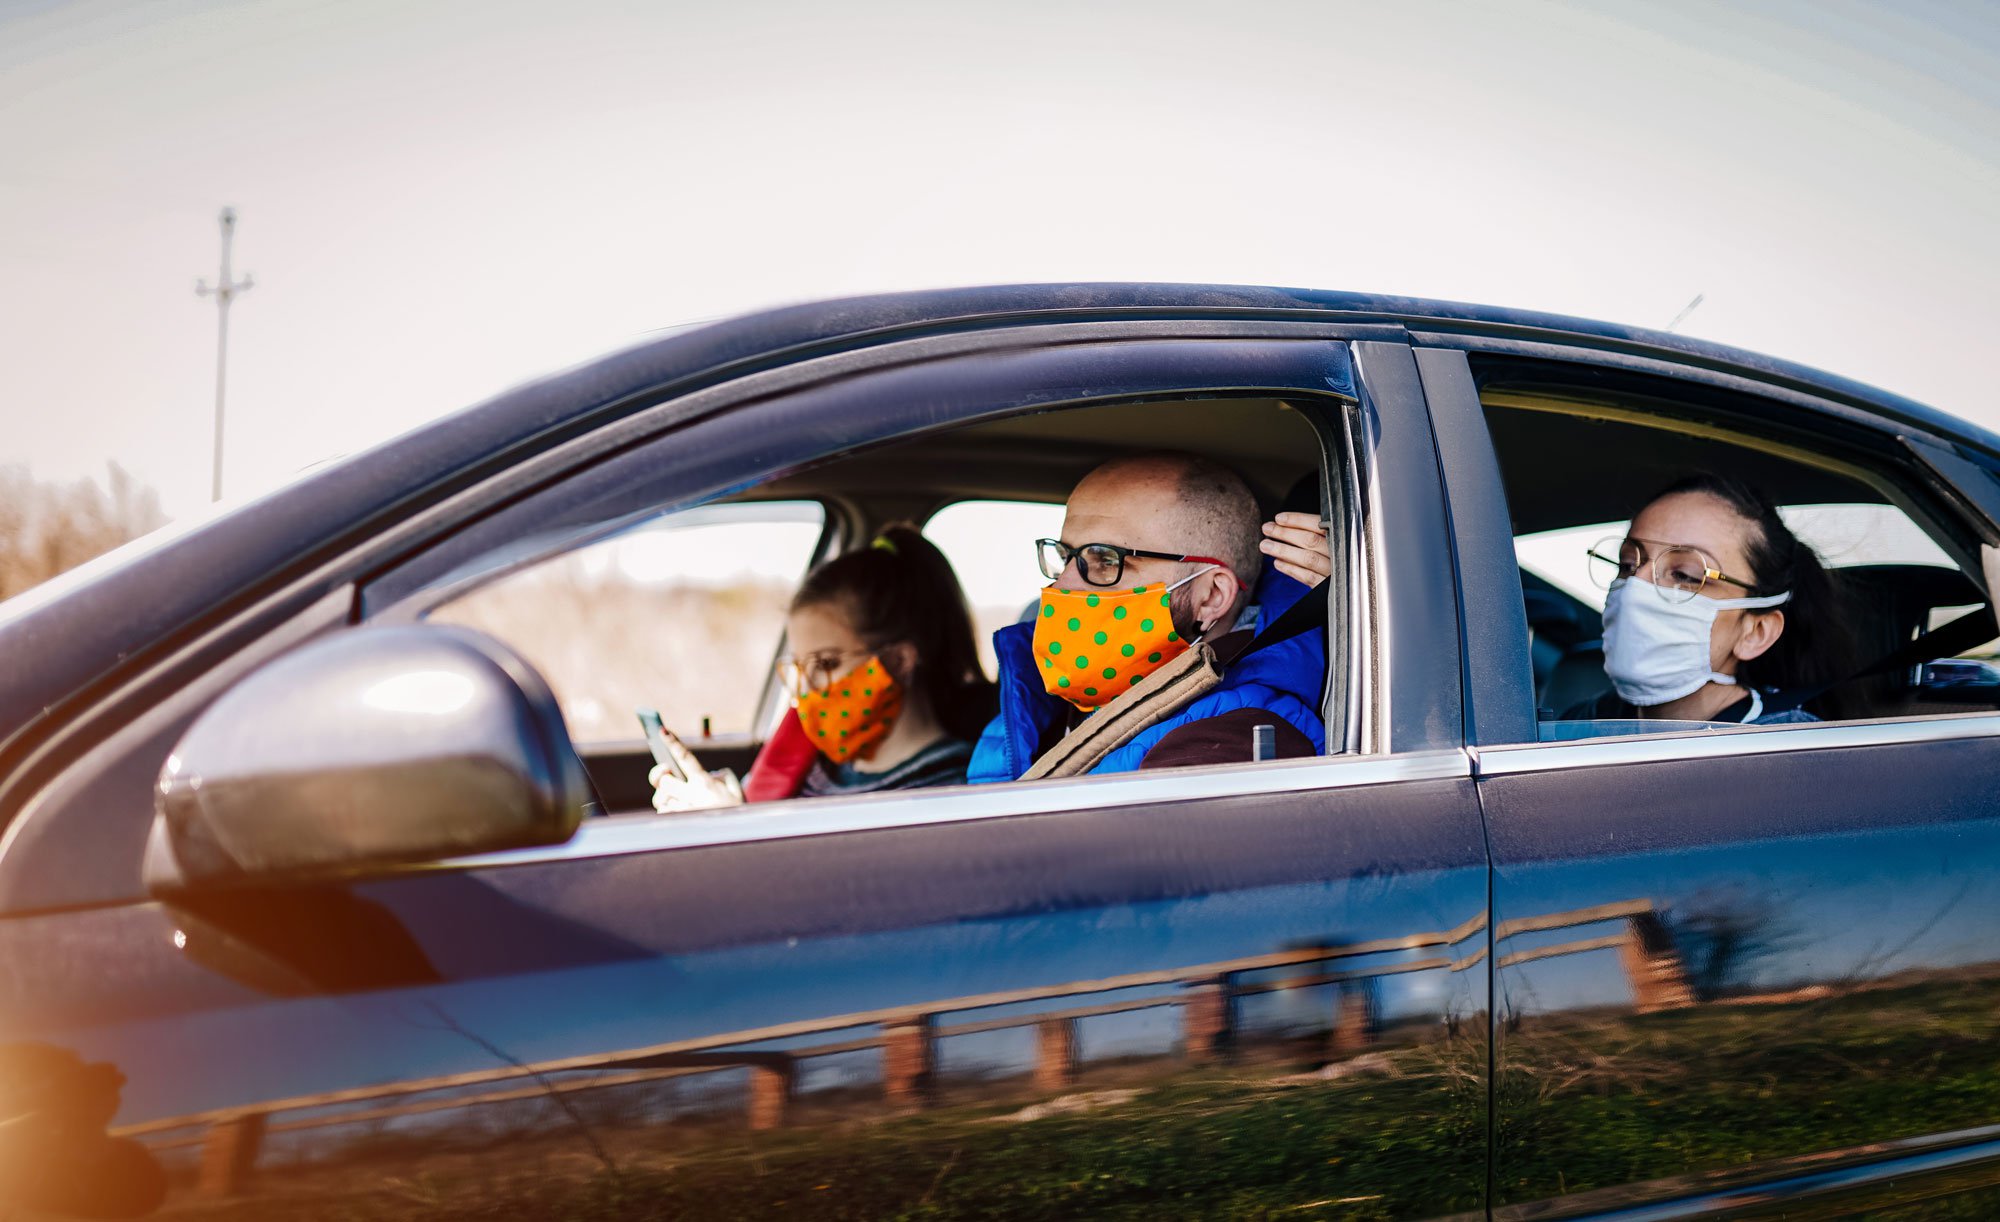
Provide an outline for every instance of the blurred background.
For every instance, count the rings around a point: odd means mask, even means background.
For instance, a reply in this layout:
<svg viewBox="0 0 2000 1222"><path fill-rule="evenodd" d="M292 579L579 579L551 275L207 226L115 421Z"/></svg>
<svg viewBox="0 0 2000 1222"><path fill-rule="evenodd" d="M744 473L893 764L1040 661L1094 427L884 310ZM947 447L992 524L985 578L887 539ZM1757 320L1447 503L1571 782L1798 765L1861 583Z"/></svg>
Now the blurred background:
<svg viewBox="0 0 2000 1222"><path fill-rule="evenodd" d="M238 210L234 270L257 281L231 308L225 496L235 500L536 375L676 325L812 297L983 282L1112 279L1257 283L1412 294L1549 310L1682 331L1821 366L1998 426L1984 344L2000 243L2000 7L1981 3L1275 2L730 4L380 0L137 3L0 0L0 412L0 596L161 522L207 509L217 309L193 287L217 276L219 208Z"/></svg>

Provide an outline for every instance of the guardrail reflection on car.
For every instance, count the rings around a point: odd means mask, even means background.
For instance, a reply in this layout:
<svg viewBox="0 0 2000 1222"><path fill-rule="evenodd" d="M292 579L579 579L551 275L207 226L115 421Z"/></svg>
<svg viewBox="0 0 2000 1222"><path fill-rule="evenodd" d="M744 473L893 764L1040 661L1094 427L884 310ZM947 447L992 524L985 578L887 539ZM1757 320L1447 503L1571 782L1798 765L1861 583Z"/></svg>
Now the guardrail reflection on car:
<svg viewBox="0 0 2000 1222"><path fill-rule="evenodd" d="M1245 999L1295 990L1328 989L1333 999L1322 1032L1328 1079L1384 1043L1387 1036L1375 991L1382 978L1432 971L1463 972L1485 961L1484 944L1457 955L1459 945L1485 932L1485 917L1477 916L1454 929L1339 945L1301 947L1230 960L967 996L727 1032L654 1046L265 1101L258 1104L158 1119L113 1130L116 1136L142 1139L158 1153L199 1147L198 1188L209 1196L241 1191L270 1138L288 1132L411 1121L418 1117L734 1071L747 1077L740 1113L751 1130L779 1129L794 1121L803 1062L872 1050L879 1052L879 1106L901 1110L927 1107L940 1097L940 1042L978 1034L1026 1028L1033 1030L1033 1055L1026 1077L1037 1092L1061 1092L1077 1082L1084 1065L1078 1032L1083 1021L1153 1009L1177 1011L1179 1054L1195 1065L1236 1059L1250 1036L1240 1019ZM1498 937L1614 921L1624 921L1624 931L1502 955L1501 966L1604 949L1617 950L1641 1013L1694 1002L1670 940L1660 937L1653 901L1641 899L1502 923Z"/></svg>

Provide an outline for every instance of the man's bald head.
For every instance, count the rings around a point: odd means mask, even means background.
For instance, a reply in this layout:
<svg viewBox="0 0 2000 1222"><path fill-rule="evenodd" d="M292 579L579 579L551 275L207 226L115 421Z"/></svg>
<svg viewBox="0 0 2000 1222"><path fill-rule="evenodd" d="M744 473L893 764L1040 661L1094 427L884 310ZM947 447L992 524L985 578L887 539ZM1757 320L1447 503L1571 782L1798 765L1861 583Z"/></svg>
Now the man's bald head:
<svg viewBox="0 0 2000 1222"><path fill-rule="evenodd" d="M1211 618L1211 626L1227 627L1244 603L1261 567L1261 513L1255 498L1241 477L1225 466L1193 453L1164 451L1111 460L1092 470L1074 489L1068 501L1062 538L1073 546L1099 541L1154 552L1213 556L1228 564L1239 589L1225 616ZM1176 580L1159 568L1168 562L1148 561L1148 580Z"/></svg>

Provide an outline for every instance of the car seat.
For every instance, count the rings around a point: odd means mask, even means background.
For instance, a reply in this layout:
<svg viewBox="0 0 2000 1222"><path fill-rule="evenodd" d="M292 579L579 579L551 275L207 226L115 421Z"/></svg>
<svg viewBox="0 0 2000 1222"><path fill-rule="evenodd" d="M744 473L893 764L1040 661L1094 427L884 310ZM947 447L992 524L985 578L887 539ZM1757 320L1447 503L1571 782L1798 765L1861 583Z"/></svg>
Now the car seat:
<svg viewBox="0 0 2000 1222"><path fill-rule="evenodd" d="M1530 634L1530 653L1538 706L1559 717L1567 709L1593 700L1611 688L1603 668L1601 613L1535 574L1521 570L1525 610Z"/></svg>

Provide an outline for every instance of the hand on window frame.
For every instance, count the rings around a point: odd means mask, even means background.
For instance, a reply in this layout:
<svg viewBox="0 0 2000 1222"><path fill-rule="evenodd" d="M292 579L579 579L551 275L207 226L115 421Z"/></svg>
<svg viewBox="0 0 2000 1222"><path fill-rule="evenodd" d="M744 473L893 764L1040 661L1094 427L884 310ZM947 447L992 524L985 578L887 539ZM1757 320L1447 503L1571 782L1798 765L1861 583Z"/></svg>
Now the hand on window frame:
<svg viewBox="0 0 2000 1222"><path fill-rule="evenodd" d="M1259 547L1277 571L1311 588L1330 579L1332 568L1330 546L1324 525L1317 514L1282 512L1261 526L1265 537Z"/></svg>

